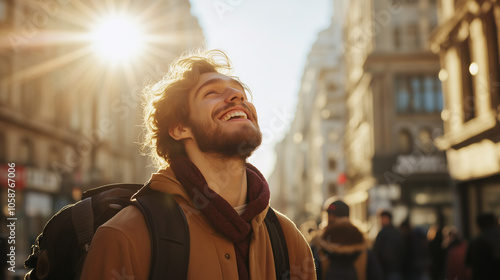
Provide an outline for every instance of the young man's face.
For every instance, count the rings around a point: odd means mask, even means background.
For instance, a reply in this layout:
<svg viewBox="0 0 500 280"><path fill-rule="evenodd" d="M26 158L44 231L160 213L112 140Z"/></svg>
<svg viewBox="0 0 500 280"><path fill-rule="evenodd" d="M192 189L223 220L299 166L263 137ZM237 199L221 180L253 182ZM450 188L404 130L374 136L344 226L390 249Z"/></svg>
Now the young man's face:
<svg viewBox="0 0 500 280"><path fill-rule="evenodd" d="M256 111L254 106L248 100L244 89L239 82L227 76L217 73L205 73L200 76L200 80L190 92L189 100L190 114L190 119L187 126L191 128L195 140L202 152L219 154L225 156L246 158L261 144L262 136L258 124Z"/></svg>

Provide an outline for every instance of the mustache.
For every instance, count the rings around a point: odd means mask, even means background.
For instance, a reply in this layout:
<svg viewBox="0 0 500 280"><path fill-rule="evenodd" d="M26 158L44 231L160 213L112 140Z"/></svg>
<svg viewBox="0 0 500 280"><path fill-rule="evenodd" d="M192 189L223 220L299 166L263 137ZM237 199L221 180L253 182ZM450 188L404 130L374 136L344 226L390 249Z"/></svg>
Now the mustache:
<svg viewBox="0 0 500 280"><path fill-rule="evenodd" d="M227 111L234 107L236 107L236 105L232 104L228 104L223 107L214 111L212 115L213 119L214 118L221 113L225 111ZM252 119L255 119L255 116L254 116L252 111L248 105L244 103L237 104L240 105L245 108L249 115L250 114Z"/></svg>

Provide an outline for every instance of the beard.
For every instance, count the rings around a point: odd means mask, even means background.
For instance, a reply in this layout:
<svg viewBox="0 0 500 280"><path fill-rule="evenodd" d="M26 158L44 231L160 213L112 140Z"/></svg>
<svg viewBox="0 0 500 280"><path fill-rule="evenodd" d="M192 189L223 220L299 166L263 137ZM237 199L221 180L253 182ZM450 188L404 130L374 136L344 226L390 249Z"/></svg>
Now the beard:
<svg viewBox="0 0 500 280"><path fill-rule="evenodd" d="M252 153L262 143L262 133L258 127L244 125L239 131L232 132L224 132L220 126L219 126L214 129L210 129L208 124L204 125L200 123L197 123L191 120L190 125L193 135L200 150L205 153L211 153L220 155L224 157L247 159Z"/></svg>

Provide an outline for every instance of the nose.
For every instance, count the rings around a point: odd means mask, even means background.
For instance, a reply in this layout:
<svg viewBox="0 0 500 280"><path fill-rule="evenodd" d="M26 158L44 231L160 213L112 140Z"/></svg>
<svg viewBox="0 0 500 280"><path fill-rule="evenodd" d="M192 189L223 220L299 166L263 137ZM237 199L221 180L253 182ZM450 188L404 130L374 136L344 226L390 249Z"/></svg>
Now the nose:
<svg viewBox="0 0 500 280"><path fill-rule="evenodd" d="M226 102L231 102L244 101L245 99L245 94L243 91L230 87L229 86L226 90L225 94L226 96Z"/></svg>

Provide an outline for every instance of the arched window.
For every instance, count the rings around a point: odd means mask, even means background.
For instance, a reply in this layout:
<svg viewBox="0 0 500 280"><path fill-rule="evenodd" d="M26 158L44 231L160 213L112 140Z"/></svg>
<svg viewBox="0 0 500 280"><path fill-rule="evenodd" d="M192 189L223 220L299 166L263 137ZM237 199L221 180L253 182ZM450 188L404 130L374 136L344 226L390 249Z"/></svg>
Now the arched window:
<svg viewBox="0 0 500 280"><path fill-rule="evenodd" d="M25 165L28 166L33 166L35 165L34 152L34 146L31 140L27 139L25 139L20 142L19 151L19 159L20 163Z"/></svg>
<svg viewBox="0 0 500 280"><path fill-rule="evenodd" d="M412 145L411 134L408 130L404 129L402 130L400 130L398 134L398 140L397 138L398 144L398 152L402 154L408 154L410 153L412 149Z"/></svg>
<svg viewBox="0 0 500 280"><path fill-rule="evenodd" d="M433 152L434 148L433 140L432 137L430 129L426 128L422 128L419 132L418 137L419 147L425 154L429 154Z"/></svg>

